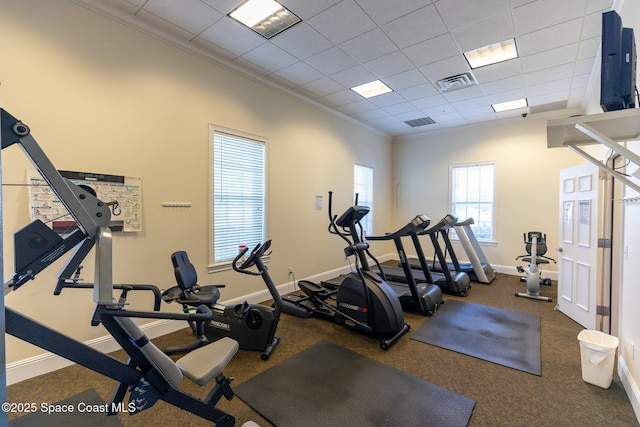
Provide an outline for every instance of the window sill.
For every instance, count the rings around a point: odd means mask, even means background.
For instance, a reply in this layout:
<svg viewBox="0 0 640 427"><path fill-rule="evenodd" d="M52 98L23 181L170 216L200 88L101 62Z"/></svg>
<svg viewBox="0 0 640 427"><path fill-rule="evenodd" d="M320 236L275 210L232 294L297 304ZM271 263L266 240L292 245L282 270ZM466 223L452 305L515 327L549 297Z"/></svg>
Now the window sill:
<svg viewBox="0 0 640 427"><path fill-rule="evenodd" d="M478 240L478 242L480 245L481 246L488 246L495 247L498 245L498 241ZM453 242L460 243L460 240L458 239L451 238L452 243Z"/></svg>

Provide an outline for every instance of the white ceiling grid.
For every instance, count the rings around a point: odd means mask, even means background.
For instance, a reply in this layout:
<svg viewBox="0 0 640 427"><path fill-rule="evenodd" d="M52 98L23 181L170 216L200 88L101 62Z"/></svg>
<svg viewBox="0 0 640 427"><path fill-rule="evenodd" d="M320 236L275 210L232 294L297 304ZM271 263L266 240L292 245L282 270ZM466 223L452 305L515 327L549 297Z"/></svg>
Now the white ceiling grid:
<svg viewBox="0 0 640 427"><path fill-rule="evenodd" d="M178 40L205 50L218 59L235 65L390 135L396 136L500 119L528 112L580 108L600 44L601 13L612 8L612 0L279 0L282 4L302 19L300 23L268 40L226 16L244 0L75 0L79 3L112 17L127 16L127 23L142 28L152 27L169 40ZM463 52L505 40L515 37L520 58L472 70L463 57ZM442 78L471 72L478 84L467 88L441 93L435 83ZM377 79L381 80L395 91L366 100L349 88ZM525 97L529 100L529 109L495 114L491 104ZM429 116L436 124L412 128L404 122Z"/></svg>

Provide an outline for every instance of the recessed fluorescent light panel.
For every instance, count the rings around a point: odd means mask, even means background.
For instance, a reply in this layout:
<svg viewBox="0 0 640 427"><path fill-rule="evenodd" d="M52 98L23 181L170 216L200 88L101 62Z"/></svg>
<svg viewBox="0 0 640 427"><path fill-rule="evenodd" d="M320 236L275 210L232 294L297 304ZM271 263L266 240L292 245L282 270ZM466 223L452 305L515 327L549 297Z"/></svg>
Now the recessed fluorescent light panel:
<svg viewBox="0 0 640 427"><path fill-rule="evenodd" d="M291 27L302 20L275 0L248 0L228 14L229 16L255 31L264 37L268 39Z"/></svg>
<svg viewBox="0 0 640 427"><path fill-rule="evenodd" d="M360 95L365 98L369 98L387 93L394 91L386 85L380 80L376 80L371 82L351 88L354 91Z"/></svg>
<svg viewBox="0 0 640 427"><path fill-rule="evenodd" d="M510 101L494 104L492 106L495 112L500 112L528 107L528 103L526 98Z"/></svg>
<svg viewBox="0 0 640 427"><path fill-rule="evenodd" d="M517 58L518 54L514 38L499 43L497 43L464 53L464 55L472 69L501 62L511 59Z"/></svg>

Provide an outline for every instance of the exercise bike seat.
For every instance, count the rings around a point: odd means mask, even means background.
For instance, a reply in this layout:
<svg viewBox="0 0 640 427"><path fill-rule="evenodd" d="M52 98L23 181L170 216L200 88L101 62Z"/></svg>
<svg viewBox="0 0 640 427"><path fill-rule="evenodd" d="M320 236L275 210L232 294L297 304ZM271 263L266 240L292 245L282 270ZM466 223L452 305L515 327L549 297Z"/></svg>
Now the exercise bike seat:
<svg viewBox="0 0 640 427"><path fill-rule="evenodd" d="M168 302L175 301L183 305L196 306L203 304L210 307L218 301L220 297L219 288L225 285L211 285L201 286L197 283L198 279L196 269L190 261L186 251L176 251L171 256L177 287L169 288L163 295L163 299Z"/></svg>
<svg viewBox="0 0 640 427"><path fill-rule="evenodd" d="M541 258L539 258L540 256L539 254L537 259L536 257L536 264L549 264L549 261L545 259ZM532 261L531 257L523 257L525 258L521 258L524 262L531 263Z"/></svg>

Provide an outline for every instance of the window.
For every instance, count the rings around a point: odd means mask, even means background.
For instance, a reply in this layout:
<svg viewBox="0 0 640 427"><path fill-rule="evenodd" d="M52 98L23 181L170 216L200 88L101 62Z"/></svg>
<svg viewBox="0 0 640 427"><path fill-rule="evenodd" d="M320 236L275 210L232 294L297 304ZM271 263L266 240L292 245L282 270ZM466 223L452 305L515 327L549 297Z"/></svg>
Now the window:
<svg viewBox="0 0 640 427"><path fill-rule="evenodd" d="M495 241L494 228L494 164L488 162L487 164L457 165L451 167L451 177L452 213L457 216L460 221L473 218L475 223L471 228L479 241Z"/></svg>
<svg viewBox="0 0 640 427"><path fill-rule="evenodd" d="M372 226L373 222L372 218L373 212L373 168L356 164L354 166L354 201L356 196L358 200L358 205L363 206L368 206L372 210L362 219L361 223L365 232L365 235L372 235Z"/></svg>
<svg viewBox="0 0 640 427"><path fill-rule="evenodd" d="M266 140L234 131L211 126L210 156L212 193L210 206L212 210L210 231L211 239L210 270L214 271L229 268L231 261L237 256L240 245L245 245L251 250L255 245L264 241L266 234Z"/></svg>

